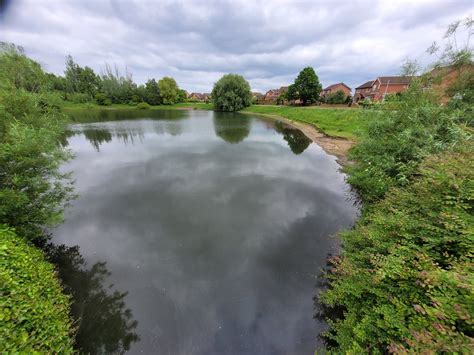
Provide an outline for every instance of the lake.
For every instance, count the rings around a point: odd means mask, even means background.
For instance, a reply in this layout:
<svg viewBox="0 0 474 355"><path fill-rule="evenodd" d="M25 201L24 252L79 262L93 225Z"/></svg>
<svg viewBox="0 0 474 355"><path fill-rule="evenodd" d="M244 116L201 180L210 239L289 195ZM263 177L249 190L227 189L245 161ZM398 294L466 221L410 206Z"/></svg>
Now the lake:
<svg viewBox="0 0 474 355"><path fill-rule="evenodd" d="M352 225L358 215L355 200L334 157L327 154L296 129L251 115L202 111L104 111L84 112L75 118L86 123L71 124L66 143L76 156L63 169L72 172L78 197L66 211L65 222L53 231L52 257L58 265L67 290L73 297L73 313L79 319L77 342L82 351L94 353L115 352L171 354L312 354L315 348L322 345L317 335L325 325L313 318L314 308L312 297L317 293L317 275L325 264L327 255L338 251L337 231Z"/></svg>

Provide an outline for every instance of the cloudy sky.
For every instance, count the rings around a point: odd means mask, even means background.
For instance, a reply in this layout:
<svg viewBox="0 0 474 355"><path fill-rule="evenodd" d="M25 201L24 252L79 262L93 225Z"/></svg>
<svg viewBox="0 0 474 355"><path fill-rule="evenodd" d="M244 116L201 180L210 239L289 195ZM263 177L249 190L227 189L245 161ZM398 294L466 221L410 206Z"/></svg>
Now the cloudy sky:
<svg viewBox="0 0 474 355"><path fill-rule="evenodd" d="M70 53L80 65L88 65L99 73L106 63L117 64L122 70L126 67L133 75L135 82L142 83L152 77L173 76L181 87L189 91L210 92L213 84L222 74L230 72L244 75L254 90L263 91L291 83L301 68L309 65L314 67L323 85L343 81L353 88L358 85L379 75L397 75L405 58L416 59L426 64L430 61L424 51L433 41L441 39L449 22L472 15L473 0L354 1L348 0L317 1L249 0L220 1L84 0L7 0L0 14L0 41L12 42L24 47L27 54L42 64L47 71L63 74L65 56Z"/></svg>

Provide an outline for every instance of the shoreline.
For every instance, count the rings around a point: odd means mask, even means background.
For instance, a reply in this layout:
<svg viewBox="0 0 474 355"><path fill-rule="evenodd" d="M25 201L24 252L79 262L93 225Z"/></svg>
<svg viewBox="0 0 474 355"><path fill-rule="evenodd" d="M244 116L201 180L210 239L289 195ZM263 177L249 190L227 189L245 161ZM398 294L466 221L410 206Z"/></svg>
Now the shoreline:
<svg viewBox="0 0 474 355"><path fill-rule="evenodd" d="M349 151L356 143L355 141L344 138L334 137L329 136L322 132L312 125L304 122L293 120L277 115L240 111L240 113L262 116L262 117L269 118L275 121L287 124L303 132L313 142L318 145L328 154L335 156L338 163L343 167L351 165L355 162L349 160L348 155Z"/></svg>

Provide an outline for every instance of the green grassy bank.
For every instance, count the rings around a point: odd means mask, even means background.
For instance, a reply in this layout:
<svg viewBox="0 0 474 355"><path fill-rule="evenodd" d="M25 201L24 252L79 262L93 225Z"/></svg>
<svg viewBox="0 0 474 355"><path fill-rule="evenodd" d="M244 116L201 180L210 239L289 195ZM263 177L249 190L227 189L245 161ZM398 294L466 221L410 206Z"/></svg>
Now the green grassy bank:
<svg viewBox="0 0 474 355"><path fill-rule="evenodd" d="M322 132L330 136L339 137L355 140L360 129L364 126L366 119L368 113L357 109L341 108L323 108L315 106L309 107L280 106L266 105L255 105L245 109L244 111L272 116L273 115L280 116L285 118L310 124L314 126Z"/></svg>

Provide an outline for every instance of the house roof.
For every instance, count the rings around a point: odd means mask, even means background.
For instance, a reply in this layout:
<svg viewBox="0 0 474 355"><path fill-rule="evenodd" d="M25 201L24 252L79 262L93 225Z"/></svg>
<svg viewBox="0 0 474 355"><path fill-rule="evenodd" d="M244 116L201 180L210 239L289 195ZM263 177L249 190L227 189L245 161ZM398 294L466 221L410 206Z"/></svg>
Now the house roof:
<svg viewBox="0 0 474 355"><path fill-rule="evenodd" d="M323 91L330 90L331 90L336 87L341 85L344 86L351 91L351 88L349 86L342 82L334 84L327 86L329 87L324 88Z"/></svg>
<svg viewBox="0 0 474 355"><path fill-rule="evenodd" d="M408 84L412 81L412 77L408 76L383 76L377 78L381 83L382 85Z"/></svg>
<svg viewBox="0 0 474 355"><path fill-rule="evenodd" d="M374 81L375 80L370 80L372 81L369 81L355 88L358 89L368 88L372 87L372 85Z"/></svg>
<svg viewBox="0 0 474 355"><path fill-rule="evenodd" d="M269 89L271 90L267 91L265 95L272 94L278 94L280 93L280 89Z"/></svg>

